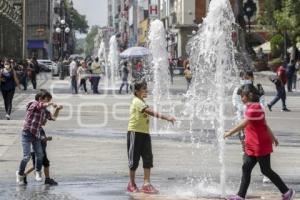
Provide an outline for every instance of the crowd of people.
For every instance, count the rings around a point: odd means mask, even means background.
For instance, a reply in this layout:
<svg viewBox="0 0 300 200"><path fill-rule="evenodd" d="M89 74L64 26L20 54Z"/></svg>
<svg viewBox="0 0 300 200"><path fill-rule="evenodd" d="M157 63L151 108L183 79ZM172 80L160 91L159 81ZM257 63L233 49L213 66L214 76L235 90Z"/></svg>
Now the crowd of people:
<svg viewBox="0 0 300 200"><path fill-rule="evenodd" d="M290 68L296 68L296 59L292 59L285 68L283 63L275 69L276 75L269 78L274 83L277 93L273 100L265 105L264 92L262 85L255 83L253 71L249 70L240 72L240 85L234 90L232 98L233 105L236 110L237 119L240 123L228 131L224 133L224 139L238 133L240 139L243 152L243 158L242 174L240 186L238 194L226 197L227 200L245 200L250 183L252 170L258 162L260 166L261 172L265 177L264 178L273 183L281 193L283 200L292 200L295 195L295 190L289 188L277 173L272 170L271 165L271 154L273 151L273 145L277 146L280 143L266 122L265 115L265 106L271 111L273 107L281 98L282 104L282 111L286 112L290 111L286 105L286 84L289 92L290 87L289 80L291 73L296 73ZM131 88L128 79L130 72L127 62L123 62L120 75L122 82L118 93L122 93L123 88L125 85L127 94L132 89L133 97L129 110L130 114L128 122L127 135L127 149L129 173L129 181L127 187L127 193L142 192L149 194L155 194L159 192L150 182L151 171L153 164L152 143L150 133L150 117L162 119L172 123L176 121L175 117L159 113L152 109L145 101L148 95L148 88L145 80L139 80L134 82ZM34 170L36 181L42 181L42 168L44 166L45 184L53 185L57 185L56 181L50 177L50 163L46 152L47 141L51 141L52 137L47 137L43 128L48 120L55 120L63 107L52 102L52 95L46 90L39 90L34 99L27 104L25 118L21 136L21 142L23 150L23 157L16 173L16 180L18 185L27 185L27 176ZM12 101L15 90L22 83L24 76L31 79L34 89L36 89L36 75L39 71L35 69L35 60L31 59L22 64L17 65L13 60L5 60L0 70L1 89L4 100L6 115L9 120L12 108ZM86 82L90 81L93 94L99 94L99 82L104 73L103 66L97 57L93 61L79 60L72 60L70 64L70 75L73 94L78 94L78 90L83 89L86 94L88 92ZM139 165L140 158L142 158L144 173L144 184L139 188L135 182L136 172ZM189 88L192 78L192 74L188 60L185 64L185 76ZM30 159L34 160L33 165L30 169L26 170L26 166ZM136 71L142 71L142 63L136 65ZM54 112L50 114L49 107L54 107ZM28 89L24 85L24 90Z"/></svg>
<svg viewBox="0 0 300 200"><path fill-rule="evenodd" d="M72 93L77 95L79 91L82 90L87 94L89 93L87 87L88 81L91 86L91 90L93 94L100 94L99 85L101 79L105 76L109 79L109 78L113 79L112 76L111 71L105 71L106 64L102 61L101 62L97 56L95 59L71 59L69 66ZM136 80L140 80L146 77L145 66L142 61L138 60L139 61L130 62L126 60L123 60L116 71L117 73L114 78L120 85L119 90L119 94L122 94L123 89L125 86L126 93L132 92L133 85Z"/></svg>
<svg viewBox="0 0 300 200"><path fill-rule="evenodd" d="M11 115L14 95L17 88L21 90L21 85L23 86L23 90L27 90L28 81L31 81L33 89L37 89L37 82L36 78L39 71L39 67L37 61L35 57L34 58L18 62L12 59L6 59L0 60L0 84L1 92L3 97L5 110L5 118L10 121Z"/></svg>
<svg viewBox="0 0 300 200"><path fill-rule="evenodd" d="M89 80L91 85L91 89L94 95L95 94L99 94L99 84L101 77L104 73L103 67L99 60L99 58L95 58L93 61L81 60L72 59L69 66L70 75L72 91L73 94L78 94L78 88L80 91L80 89L84 90L85 93L88 93L87 86L87 80Z"/></svg>

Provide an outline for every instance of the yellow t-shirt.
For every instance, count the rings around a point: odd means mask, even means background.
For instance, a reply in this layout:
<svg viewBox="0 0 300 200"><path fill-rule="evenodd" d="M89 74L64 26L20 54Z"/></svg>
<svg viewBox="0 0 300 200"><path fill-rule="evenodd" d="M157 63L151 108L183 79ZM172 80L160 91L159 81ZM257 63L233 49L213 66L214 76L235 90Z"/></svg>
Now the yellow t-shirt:
<svg viewBox="0 0 300 200"><path fill-rule="evenodd" d="M146 108L149 106L142 100L136 97L133 98L130 108L130 117L128 125L128 131L138 132L143 133L149 134L149 117L146 113L142 112Z"/></svg>

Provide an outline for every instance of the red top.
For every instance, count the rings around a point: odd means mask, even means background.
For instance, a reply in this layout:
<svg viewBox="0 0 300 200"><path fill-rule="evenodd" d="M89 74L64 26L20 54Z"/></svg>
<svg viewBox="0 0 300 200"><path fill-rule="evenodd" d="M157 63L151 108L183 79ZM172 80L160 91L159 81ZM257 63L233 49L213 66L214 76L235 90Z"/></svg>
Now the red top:
<svg viewBox="0 0 300 200"><path fill-rule="evenodd" d="M248 123L245 128L245 151L247 155L252 156L265 156L269 154L273 151L272 144L272 139L268 132L268 130L265 118L265 114L260 104L258 103L249 103L246 107L245 115L245 119L248 119Z"/></svg>
<svg viewBox="0 0 300 200"><path fill-rule="evenodd" d="M140 63L139 62L136 66L136 70L139 72L140 72L142 68L142 64Z"/></svg>
<svg viewBox="0 0 300 200"><path fill-rule="evenodd" d="M280 66L277 71L277 75L285 86L286 82L287 84L287 77L285 68L282 66Z"/></svg>

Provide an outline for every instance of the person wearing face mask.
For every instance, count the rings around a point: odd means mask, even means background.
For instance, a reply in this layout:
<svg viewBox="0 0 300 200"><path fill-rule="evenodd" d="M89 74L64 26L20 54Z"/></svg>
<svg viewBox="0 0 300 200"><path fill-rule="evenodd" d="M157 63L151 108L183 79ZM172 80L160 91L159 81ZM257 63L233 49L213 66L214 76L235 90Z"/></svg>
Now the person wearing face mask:
<svg viewBox="0 0 300 200"><path fill-rule="evenodd" d="M241 96L241 92L243 88L249 86L255 89L255 91L256 95L260 98L258 100L261 107L264 111L265 105L264 90L261 84L257 84L257 87L254 86L254 76L253 71L249 70L245 71L240 72L240 78L241 78L240 82L240 86L236 87L233 93L232 100L233 105L236 110L236 121L240 121L244 120L245 109L246 109L245 105L242 101ZM243 152L244 154L245 146L245 135L243 130L241 131L240 131L238 135L242 145ZM265 175L263 178L263 183L270 183L270 181Z"/></svg>
<svg viewBox="0 0 300 200"><path fill-rule="evenodd" d="M6 113L5 118L10 121L10 117L12 109L12 103L15 91L16 86L19 87L19 81L17 77L17 75L15 71L12 67L10 63L7 60L6 62L5 60L4 67L0 72L0 76L1 86L0 86L2 94L4 100L4 104Z"/></svg>

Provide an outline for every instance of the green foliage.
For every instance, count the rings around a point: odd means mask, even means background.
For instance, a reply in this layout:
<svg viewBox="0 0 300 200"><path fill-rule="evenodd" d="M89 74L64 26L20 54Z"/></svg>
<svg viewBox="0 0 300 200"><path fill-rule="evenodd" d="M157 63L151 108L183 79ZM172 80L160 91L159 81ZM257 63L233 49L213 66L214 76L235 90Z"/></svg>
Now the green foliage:
<svg viewBox="0 0 300 200"><path fill-rule="evenodd" d="M277 34L273 36L270 41L271 45L271 49L272 55L274 58L279 57L280 57L282 50L284 47L284 37L282 35L278 34Z"/></svg>
<svg viewBox="0 0 300 200"><path fill-rule="evenodd" d="M260 21L262 25L269 25L273 27L277 32L281 32L281 33L286 31L289 37L292 41L294 43L297 37L300 36L300 1L298 0L266 0L265 3L265 11L263 16Z"/></svg>
<svg viewBox="0 0 300 200"><path fill-rule="evenodd" d="M94 48L94 39L98 33L98 28L100 27L95 25L91 27L91 29L87 35L86 40L85 52L86 56L88 56L92 55Z"/></svg>
<svg viewBox="0 0 300 200"><path fill-rule="evenodd" d="M264 5L264 15L259 18L259 22L263 25L269 25L273 27L274 29L276 26L276 20L274 16L274 15L276 11L280 11L282 8L282 0L265 0Z"/></svg>
<svg viewBox="0 0 300 200"><path fill-rule="evenodd" d="M81 33L87 33L89 28L87 20L85 15L81 15L74 7L71 7L70 2L69 0L65 1L65 7L67 11L70 15L70 16L72 23L72 28L75 30L80 32Z"/></svg>
<svg viewBox="0 0 300 200"><path fill-rule="evenodd" d="M85 15L80 15L77 10L73 9L72 13L73 27L74 29L79 31L81 33L87 33L88 31L89 26L88 26L87 22L86 17Z"/></svg>

